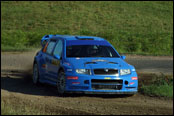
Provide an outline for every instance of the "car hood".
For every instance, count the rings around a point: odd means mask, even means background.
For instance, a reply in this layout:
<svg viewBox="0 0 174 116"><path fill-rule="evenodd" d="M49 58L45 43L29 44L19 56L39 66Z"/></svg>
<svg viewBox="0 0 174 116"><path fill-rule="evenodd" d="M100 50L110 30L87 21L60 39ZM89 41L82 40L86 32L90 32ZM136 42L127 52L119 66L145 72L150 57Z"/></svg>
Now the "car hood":
<svg viewBox="0 0 174 116"><path fill-rule="evenodd" d="M76 69L90 69L105 68L121 69L127 68L131 68L130 66L132 65L127 64L123 59L119 58L69 58L68 57L67 62L69 62L72 67Z"/></svg>

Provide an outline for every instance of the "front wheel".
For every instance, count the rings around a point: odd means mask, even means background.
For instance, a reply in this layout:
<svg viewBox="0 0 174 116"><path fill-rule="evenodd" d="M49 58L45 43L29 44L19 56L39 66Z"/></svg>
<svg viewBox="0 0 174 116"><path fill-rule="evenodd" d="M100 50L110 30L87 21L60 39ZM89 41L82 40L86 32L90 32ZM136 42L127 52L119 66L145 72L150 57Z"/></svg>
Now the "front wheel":
<svg viewBox="0 0 174 116"><path fill-rule="evenodd" d="M57 81L57 85L58 95L60 96L64 96L65 94L66 81L65 77L65 73L62 71L60 71L58 77Z"/></svg>

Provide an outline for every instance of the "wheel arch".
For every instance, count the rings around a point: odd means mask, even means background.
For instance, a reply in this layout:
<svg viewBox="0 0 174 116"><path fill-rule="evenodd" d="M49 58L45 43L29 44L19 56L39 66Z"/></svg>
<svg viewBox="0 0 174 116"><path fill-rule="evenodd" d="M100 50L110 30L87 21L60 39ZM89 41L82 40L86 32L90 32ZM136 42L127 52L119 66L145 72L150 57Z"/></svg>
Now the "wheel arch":
<svg viewBox="0 0 174 116"><path fill-rule="evenodd" d="M64 71L65 73L65 69L62 67L60 67L58 71L58 75L60 71Z"/></svg>

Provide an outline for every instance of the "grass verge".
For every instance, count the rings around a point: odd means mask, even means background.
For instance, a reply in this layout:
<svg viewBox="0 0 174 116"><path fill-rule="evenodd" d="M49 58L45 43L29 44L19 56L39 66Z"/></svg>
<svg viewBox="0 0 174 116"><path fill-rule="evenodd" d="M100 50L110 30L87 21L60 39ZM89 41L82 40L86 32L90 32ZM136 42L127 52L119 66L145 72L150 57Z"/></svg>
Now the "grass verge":
<svg viewBox="0 0 174 116"><path fill-rule="evenodd" d="M139 86L140 84L139 90L142 94L150 96L161 97L172 98L173 100L173 75L165 75L163 74L159 75L153 74L152 73L151 78L146 78L147 75L145 76L144 77L140 83Z"/></svg>
<svg viewBox="0 0 174 116"><path fill-rule="evenodd" d="M15 47L11 46L7 46L1 45L1 52L23 52L32 51L38 49L42 48L40 47L31 47L21 46Z"/></svg>
<svg viewBox="0 0 174 116"><path fill-rule="evenodd" d="M1 100L1 115L49 115L58 114L60 113L50 112L52 111L47 111L47 110L45 105L38 105L37 107L33 104L35 103L27 103L27 106L24 100L20 105L15 104L10 100L6 99L2 99L4 100Z"/></svg>
<svg viewBox="0 0 174 116"><path fill-rule="evenodd" d="M120 53L148 54L153 55L173 55L173 1L132 1L133 2L128 1L124 2L120 1L97 1L93 2L71 1L43 1L2 1L1 4L1 24L2 24L1 28L2 32L1 35L1 45L8 46L0 48L4 51L15 50L8 47L9 46L14 47L16 51L21 51L28 47L40 46L40 41L43 36L47 34L74 35L78 35L97 36L102 37L108 40L116 49Z"/></svg>

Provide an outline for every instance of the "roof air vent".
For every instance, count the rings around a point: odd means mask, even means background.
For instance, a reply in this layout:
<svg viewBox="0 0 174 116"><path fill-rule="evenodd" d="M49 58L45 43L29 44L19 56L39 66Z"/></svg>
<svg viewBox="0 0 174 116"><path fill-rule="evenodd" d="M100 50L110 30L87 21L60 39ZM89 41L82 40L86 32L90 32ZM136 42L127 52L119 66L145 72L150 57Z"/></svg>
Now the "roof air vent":
<svg viewBox="0 0 174 116"><path fill-rule="evenodd" d="M94 38L90 37L77 36L75 36L76 39L81 40L94 40Z"/></svg>

